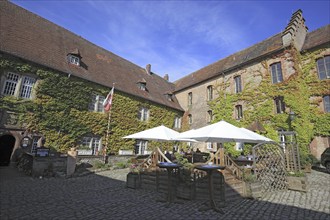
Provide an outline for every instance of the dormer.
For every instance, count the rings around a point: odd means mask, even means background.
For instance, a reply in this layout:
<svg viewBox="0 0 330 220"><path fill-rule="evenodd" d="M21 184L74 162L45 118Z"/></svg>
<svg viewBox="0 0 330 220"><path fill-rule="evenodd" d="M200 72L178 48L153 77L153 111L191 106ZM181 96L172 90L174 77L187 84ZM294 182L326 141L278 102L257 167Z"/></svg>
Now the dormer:
<svg viewBox="0 0 330 220"><path fill-rule="evenodd" d="M144 91L148 90L146 88L146 81L143 77L142 79L140 79L137 83L139 89Z"/></svg>
<svg viewBox="0 0 330 220"><path fill-rule="evenodd" d="M169 91L164 94L168 101L173 101L173 92Z"/></svg>
<svg viewBox="0 0 330 220"><path fill-rule="evenodd" d="M67 54L67 57L68 63L75 65L80 66L80 62L82 57L81 56L79 50L76 48L75 50Z"/></svg>

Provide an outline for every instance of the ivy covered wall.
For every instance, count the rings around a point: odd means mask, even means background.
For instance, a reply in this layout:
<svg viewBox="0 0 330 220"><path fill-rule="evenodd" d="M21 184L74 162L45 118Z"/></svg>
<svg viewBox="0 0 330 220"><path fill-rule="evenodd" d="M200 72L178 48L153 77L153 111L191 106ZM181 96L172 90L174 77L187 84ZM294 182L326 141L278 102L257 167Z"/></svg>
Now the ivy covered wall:
<svg viewBox="0 0 330 220"><path fill-rule="evenodd" d="M65 152L71 147L77 146L81 137L90 134L101 136L104 145L105 143L108 120L108 113L88 112L88 106L91 101L92 94L97 94L106 96L110 89L72 76L48 69L16 59L1 57L0 60L0 77L8 71L19 73L30 74L36 75L38 80L34 88L34 98L30 100L20 99L13 96L4 96L0 98L0 108L9 111L14 112L18 114L19 122L18 126L44 135L46 139L46 146L50 147L61 152ZM173 127L175 117L183 113L127 94L115 90L111 114L110 132L107 153L118 153L118 149L133 149L134 140L123 139L122 137L145 129L161 125L162 124L170 128ZM150 115L149 121L145 122L141 122L138 118L138 112L140 107L145 107L149 109ZM160 144L158 143L151 143L147 146L152 148ZM170 143L161 145L170 146Z"/></svg>
<svg viewBox="0 0 330 220"><path fill-rule="evenodd" d="M242 127L247 127L254 121L258 121L263 124L267 132L266 136L274 140L278 140L278 135L277 130L281 128L284 130L294 130L297 134L297 141L302 153L303 158L309 153L309 145L312 139L316 136L330 136L330 114L321 112L320 104L323 95L330 95L330 84L329 80L319 80L317 75L316 58L321 56L327 49L322 49L307 53L301 54L294 49L288 49L281 55L285 62L293 62L294 74L291 75L281 83L272 85L268 65L266 61L262 61L263 68L253 73L255 77L263 76L260 83L257 87L252 83L245 84L242 93L234 94L227 92L231 82L226 81L217 85L217 89L218 95L216 99L209 103L214 114L214 122L223 119L235 125ZM287 113L277 114L274 113L274 97L283 95ZM239 121L233 118L233 112L234 106L238 103L243 103L243 109L244 117ZM290 109L296 113L296 117L291 123L287 114ZM290 56L283 56L286 55L290 54Z"/></svg>

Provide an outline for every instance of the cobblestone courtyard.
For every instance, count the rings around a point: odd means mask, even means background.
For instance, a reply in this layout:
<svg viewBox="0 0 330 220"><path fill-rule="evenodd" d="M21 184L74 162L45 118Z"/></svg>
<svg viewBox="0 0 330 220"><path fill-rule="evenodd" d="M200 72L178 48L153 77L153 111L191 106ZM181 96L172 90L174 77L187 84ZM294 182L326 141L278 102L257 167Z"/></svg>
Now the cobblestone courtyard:
<svg viewBox="0 0 330 220"><path fill-rule="evenodd" d="M263 200L256 200L242 199L227 205L224 209L224 214L211 211L201 212L197 210L203 201L185 201L181 204L173 204L167 209L163 203L156 202L158 195L153 191L128 189L125 184L127 169L102 172L79 177L65 179L61 178L33 178L17 172L14 167L0 167L0 220L15 219L120 219L243 219L330 219L330 175L325 173L313 170L308 176L309 189L307 193L292 191L283 191L267 195Z"/></svg>

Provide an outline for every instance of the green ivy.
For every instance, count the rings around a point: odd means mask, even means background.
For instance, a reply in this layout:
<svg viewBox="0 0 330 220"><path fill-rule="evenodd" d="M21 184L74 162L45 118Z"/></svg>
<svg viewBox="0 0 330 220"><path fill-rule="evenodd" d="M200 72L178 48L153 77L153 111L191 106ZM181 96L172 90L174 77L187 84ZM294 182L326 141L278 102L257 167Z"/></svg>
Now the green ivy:
<svg viewBox="0 0 330 220"><path fill-rule="evenodd" d="M101 136L104 144L102 145L106 145L107 130L109 117L109 113L100 113L87 111L91 95L95 93L106 96L110 89L73 76L68 76L64 74L11 59L0 58L0 71L3 75L5 70L16 71L24 73L31 73L37 75L38 79L35 90L36 94L36 98L31 100L18 99L11 96L0 97L0 107L9 111L14 112L19 115L19 121L21 126L44 135L46 139L46 145L61 152L65 152L71 147L76 147L82 136L90 134ZM147 101L115 90L110 120L110 132L106 151L109 153L118 153L118 149L133 149L134 140L123 139L124 136L163 124L168 127L173 127L174 119L176 115L181 115L181 112L153 103ZM138 111L141 106L148 108L150 112L150 120L147 122L142 122L138 120ZM149 150L160 145L168 149L174 143L163 143L151 142L148 146Z"/></svg>
<svg viewBox="0 0 330 220"><path fill-rule="evenodd" d="M330 136L330 113L322 113L319 109L319 103L311 100L310 97L323 96L321 95L330 94L328 80L319 80L312 71L316 71L316 56L323 50L319 50L302 55L294 49L284 51L293 54L295 62L294 67L296 71L289 79L281 83L276 84L272 84L270 77L271 75L265 62L262 63L267 72L263 75L261 70L253 73L256 76L263 76L260 85L256 87L250 84L245 85L244 90L239 94L230 94L224 92L230 83L224 83L217 85L218 98L209 103L215 116L213 121L218 121L223 119L235 125L246 127L256 120L261 122L264 126L267 132L266 136L274 140L278 139L277 129L281 128L285 130L294 130L297 134L297 141L303 157L309 153L309 145L312 139L316 136ZM274 114L274 101L272 97L283 96L286 104L286 108L296 112L297 116L290 124L288 114ZM238 121L233 118L233 111L235 103L240 100L244 102L244 119ZM233 145L227 145L227 148L232 148Z"/></svg>

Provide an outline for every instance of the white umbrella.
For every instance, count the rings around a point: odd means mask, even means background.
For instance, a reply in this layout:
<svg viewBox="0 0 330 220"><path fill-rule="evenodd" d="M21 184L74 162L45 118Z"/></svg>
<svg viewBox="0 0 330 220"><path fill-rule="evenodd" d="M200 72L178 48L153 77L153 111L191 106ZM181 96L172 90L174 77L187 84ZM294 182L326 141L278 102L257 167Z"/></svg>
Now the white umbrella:
<svg viewBox="0 0 330 220"><path fill-rule="evenodd" d="M181 138L194 139L198 141L209 142L216 142L220 143L229 142L241 142L256 143L260 143L266 141L251 135L239 128L227 122L222 120L222 121L197 129L193 132L191 134L183 135L182 134Z"/></svg>
<svg viewBox="0 0 330 220"><path fill-rule="evenodd" d="M187 136L188 136L194 133L195 131L195 129L192 129L181 133L177 133L179 134L174 138L172 139L173 141L188 142L199 142L193 139L185 138L181 138Z"/></svg>
<svg viewBox="0 0 330 220"><path fill-rule="evenodd" d="M133 139L149 140L158 141L171 141L180 133L173 130L163 125L149 129L136 133L124 137L122 138Z"/></svg>
<svg viewBox="0 0 330 220"><path fill-rule="evenodd" d="M274 141L268 138L261 135L250 130L245 128L239 128L241 129L248 134L254 137L259 140L266 142L274 142Z"/></svg>

